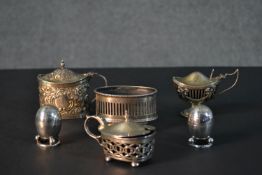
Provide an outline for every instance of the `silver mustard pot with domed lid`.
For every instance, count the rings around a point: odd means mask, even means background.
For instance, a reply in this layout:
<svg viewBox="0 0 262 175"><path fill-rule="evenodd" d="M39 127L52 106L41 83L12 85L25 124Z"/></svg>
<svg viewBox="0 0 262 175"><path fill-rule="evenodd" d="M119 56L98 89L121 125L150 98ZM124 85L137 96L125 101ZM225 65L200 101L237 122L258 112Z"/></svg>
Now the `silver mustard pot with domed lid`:
<svg viewBox="0 0 262 175"><path fill-rule="evenodd" d="M146 161L151 158L154 150L155 138L155 127L148 125L143 125L135 122L130 119L129 118L127 111L125 113L125 121L117 123L111 124L107 123L104 118L97 116L87 116L84 125L85 130L89 136L97 140L103 149L105 156L105 160L109 161L112 159L128 162L130 162L132 167L137 167L142 162ZM96 135L90 131L87 125L89 119L94 119L98 121L100 125L98 129L101 134L100 135Z"/></svg>
<svg viewBox="0 0 262 175"><path fill-rule="evenodd" d="M97 76L102 77L107 87L107 79L102 75L97 73L91 72L80 74L76 73L69 69L65 68L65 64L63 60L62 60L59 68L50 73L46 74L40 74L37 76L39 84L39 92L40 106L48 105L52 105L58 108L62 119L71 119L80 118L87 113L88 99L88 95L87 91L89 87L89 82L92 77Z"/></svg>

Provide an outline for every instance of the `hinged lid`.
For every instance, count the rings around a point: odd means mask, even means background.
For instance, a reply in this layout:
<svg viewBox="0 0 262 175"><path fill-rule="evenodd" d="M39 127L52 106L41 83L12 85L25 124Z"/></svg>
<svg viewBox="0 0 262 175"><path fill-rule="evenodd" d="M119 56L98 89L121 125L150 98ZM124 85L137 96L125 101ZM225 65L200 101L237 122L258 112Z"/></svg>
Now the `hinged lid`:
<svg viewBox="0 0 262 175"><path fill-rule="evenodd" d="M110 126L106 126L101 129L100 131L102 134L103 135L114 137L131 137L147 135L148 134L155 130L156 129L152 126L146 125L142 125L134 122L130 120L129 119L127 112L126 110L125 115L125 121L120 123L114 124Z"/></svg>
<svg viewBox="0 0 262 175"><path fill-rule="evenodd" d="M74 72L69 69L65 68L65 64L63 60L61 60L60 67L55 70L52 72L45 75L38 77L42 80L54 83L71 83L79 81L87 77L83 74L78 74Z"/></svg>
<svg viewBox="0 0 262 175"><path fill-rule="evenodd" d="M197 72L192 72L192 73L184 77L173 77L173 81L178 84L182 84L192 86L207 86L218 82L217 79L213 78L209 78L202 74L203 73Z"/></svg>

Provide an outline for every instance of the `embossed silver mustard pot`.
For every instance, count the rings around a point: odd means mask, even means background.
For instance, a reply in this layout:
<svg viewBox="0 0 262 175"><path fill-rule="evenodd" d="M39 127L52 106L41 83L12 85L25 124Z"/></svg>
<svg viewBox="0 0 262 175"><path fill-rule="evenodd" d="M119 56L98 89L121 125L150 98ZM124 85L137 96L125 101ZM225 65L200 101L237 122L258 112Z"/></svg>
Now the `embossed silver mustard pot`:
<svg viewBox="0 0 262 175"><path fill-rule="evenodd" d="M104 118L97 116L87 116L84 125L85 130L89 136L97 140L102 147L105 155L105 160L108 161L114 159L131 163L131 166L135 167L139 166L140 163L145 161L151 158L153 153L155 140L154 136L156 132L155 127L148 125L143 125L133 121L129 119L127 112L125 112L125 121L117 123L109 124L106 122ZM90 131L87 125L89 119L93 119L97 120L100 124L98 129L102 135L96 135Z"/></svg>
<svg viewBox="0 0 262 175"><path fill-rule="evenodd" d="M88 95L87 91L89 87L89 82L92 77L97 76L101 77L105 81L105 85L107 85L107 81L105 77L97 73L91 72L80 74L76 73L69 69L65 68L65 64L63 60L62 60L59 68L50 73L44 75L40 74L37 76L39 84L39 92L40 106L47 105L52 105L58 108L61 115L62 119L69 119L80 118L87 113L88 99Z"/></svg>

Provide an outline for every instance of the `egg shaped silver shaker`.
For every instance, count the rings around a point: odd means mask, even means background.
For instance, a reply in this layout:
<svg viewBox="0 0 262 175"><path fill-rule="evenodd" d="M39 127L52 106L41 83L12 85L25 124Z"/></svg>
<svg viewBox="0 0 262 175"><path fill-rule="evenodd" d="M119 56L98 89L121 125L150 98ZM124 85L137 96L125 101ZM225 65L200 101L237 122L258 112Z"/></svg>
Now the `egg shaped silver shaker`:
<svg viewBox="0 0 262 175"><path fill-rule="evenodd" d="M192 107L191 107L189 111L188 120L188 125L191 136L188 141L191 146L198 148L207 148L212 146L214 140L210 136L213 124L213 114L210 108L204 105L196 105Z"/></svg>
<svg viewBox="0 0 262 175"><path fill-rule="evenodd" d="M58 136L61 129L61 125L62 119L61 121L61 116L58 109L55 106L47 105L39 108L36 115L35 122L36 127L38 134L35 138L37 145L39 145L41 147L52 147L56 146L60 144L60 141Z"/></svg>

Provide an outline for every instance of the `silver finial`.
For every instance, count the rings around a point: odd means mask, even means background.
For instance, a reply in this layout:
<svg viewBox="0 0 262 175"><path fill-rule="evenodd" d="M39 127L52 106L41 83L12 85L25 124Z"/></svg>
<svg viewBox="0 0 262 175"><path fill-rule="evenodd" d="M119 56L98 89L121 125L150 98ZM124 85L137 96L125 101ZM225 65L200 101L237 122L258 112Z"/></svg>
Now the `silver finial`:
<svg viewBox="0 0 262 175"><path fill-rule="evenodd" d="M63 69L65 66L64 60L62 59L60 63L60 67Z"/></svg>

